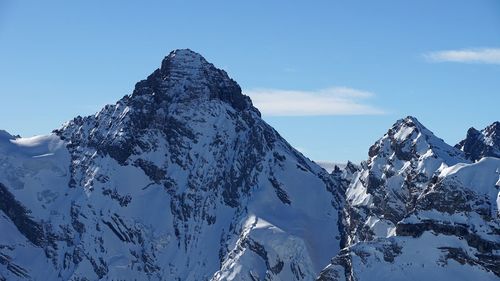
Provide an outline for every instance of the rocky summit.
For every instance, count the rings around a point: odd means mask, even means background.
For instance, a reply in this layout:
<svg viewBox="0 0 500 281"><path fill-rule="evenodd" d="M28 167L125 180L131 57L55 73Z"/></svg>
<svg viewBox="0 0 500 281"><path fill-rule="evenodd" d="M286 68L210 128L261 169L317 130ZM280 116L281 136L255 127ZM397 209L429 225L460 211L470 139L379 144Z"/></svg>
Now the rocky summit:
<svg viewBox="0 0 500 281"><path fill-rule="evenodd" d="M500 122L497 121L480 131L476 130L475 128L471 128L468 130L466 138L457 144L455 147L464 151L466 157L472 161L477 161L484 157L500 157Z"/></svg>
<svg viewBox="0 0 500 281"><path fill-rule="evenodd" d="M447 144L411 116L399 120L369 150L369 159L359 165L349 162L344 168L337 167L329 173L295 149L261 118L259 111L226 72L206 61L200 54L186 49L172 51L147 78L137 83L133 92L91 116L77 117L47 135L23 138L0 130L0 280L251 280L498 280L500 273L499 176L500 170L498 121L482 131L470 129L465 140L454 147Z"/></svg>

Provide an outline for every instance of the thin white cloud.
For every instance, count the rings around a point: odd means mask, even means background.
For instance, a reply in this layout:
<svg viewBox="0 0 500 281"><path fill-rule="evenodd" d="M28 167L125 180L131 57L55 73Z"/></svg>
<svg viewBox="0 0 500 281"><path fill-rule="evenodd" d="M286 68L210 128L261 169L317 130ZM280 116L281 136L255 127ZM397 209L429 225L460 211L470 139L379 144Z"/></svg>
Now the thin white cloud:
<svg viewBox="0 0 500 281"><path fill-rule="evenodd" d="M432 52L425 54L424 53L424 57L430 61L435 62L449 62L472 63L495 64L500 64L500 48L477 48L475 49L449 50L440 51Z"/></svg>
<svg viewBox="0 0 500 281"><path fill-rule="evenodd" d="M255 106L266 116L309 116L332 115L371 115L384 114L383 110L371 105L365 103L366 99L373 97L373 93L345 87L334 87L315 91L302 91L274 89L252 89L245 91L246 95L250 96Z"/></svg>

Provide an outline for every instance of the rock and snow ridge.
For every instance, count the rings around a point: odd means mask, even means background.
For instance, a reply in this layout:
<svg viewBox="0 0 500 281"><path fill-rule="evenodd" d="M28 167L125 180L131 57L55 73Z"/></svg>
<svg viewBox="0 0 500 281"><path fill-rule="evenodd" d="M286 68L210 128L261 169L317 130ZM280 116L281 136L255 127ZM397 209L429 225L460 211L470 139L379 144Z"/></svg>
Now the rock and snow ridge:
<svg viewBox="0 0 500 281"><path fill-rule="evenodd" d="M358 280L497 280L500 276L500 199L500 158L486 157L472 164L460 150L446 144L434 135L413 117L408 117L399 121L378 141L370 149L368 161L364 163L346 191L347 199L345 210L347 241L348 246L341 251L321 273L318 280Z"/></svg>
<svg viewBox="0 0 500 281"><path fill-rule="evenodd" d="M329 173L290 146L275 130L263 121L251 101L228 75L191 50L175 50L162 60L161 67L135 86L134 92L91 116L75 118L47 136L24 138L0 132L0 280L315 280L319 274L319 280L393 280L435 278L454 280L459 276L466 279L498 280L499 252L498 198L500 159L491 157L471 163L465 150L450 147L411 116L400 120L370 149L368 161L358 166L350 163Z"/></svg>
<svg viewBox="0 0 500 281"><path fill-rule="evenodd" d="M361 172L357 173L346 193L348 204L346 214L348 228L351 233L348 242L351 244L381 236L385 237L394 234L395 224L403 218L409 210L413 209L413 203L424 190L438 169L454 165L458 163L468 163L462 152L448 145L442 140L438 138L415 118L409 116L396 122L388 132L369 149L369 160L362 164Z"/></svg>
<svg viewBox="0 0 500 281"><path fill-rule="evenodd" d="M27 139L14 137L2 132L0 136L0 229L0 279L12 280L312 280L340 248L341 232L340 211L343 205L343 186L332 179L328 173L294 149L272 128L260 118L260 113L242 93L237 83L198 54L189 50L175 50L166 57L159 68L146 79L137 83L134 91L113 105L108 105L95 115L73 119L49 135Z"/></svg>

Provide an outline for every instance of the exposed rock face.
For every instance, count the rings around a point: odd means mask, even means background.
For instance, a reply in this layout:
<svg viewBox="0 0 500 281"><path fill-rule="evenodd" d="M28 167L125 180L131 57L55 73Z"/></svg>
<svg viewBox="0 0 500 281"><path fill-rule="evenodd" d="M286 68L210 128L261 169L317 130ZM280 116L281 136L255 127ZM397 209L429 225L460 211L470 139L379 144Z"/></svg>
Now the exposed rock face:
<svg viewBox="0 0 500 281"><path fill-rule="evenodd" d="M447 145L422 126L415 118L409 117L397 122L382 139L370 148L370 158L362 167L347 190L346 222L348 247L342 250L321 273L318 280L449 280L498 280L500 273L499 251L500 247L499 193L500 183L500 158L485 158L474 164L470 164L460 151Z"/></svg>
<svg viewBox="0 0 500 281"><path fill-rule="evenodd" d="M339 214L343 204L343 187L318 166L291 147L276 131L263 121L248 97L243 95L237 83L198 54L188 50L176 50L166 57L159 68L146 79L136 84L134 92L92 116L75 118L50 135L34 139L15 139L11 136L0 136L0 162L4 169L0 170L0 191L3 195L1 228L10 234L0 236L0 275L7 279L70 280L311 280L340 248ZM37 257L31 261L26 256Z"/></svg>
<svg viewBox="0 0 500 281"><path fill-rule="evenodd" d="M500 158L500 122L497 121L488 126L480 131L476 130L475 128L471 128L468 130L466 138L454 146L464 151L466 157L472 161L477 161L484 157L495 157Z"/></svg>

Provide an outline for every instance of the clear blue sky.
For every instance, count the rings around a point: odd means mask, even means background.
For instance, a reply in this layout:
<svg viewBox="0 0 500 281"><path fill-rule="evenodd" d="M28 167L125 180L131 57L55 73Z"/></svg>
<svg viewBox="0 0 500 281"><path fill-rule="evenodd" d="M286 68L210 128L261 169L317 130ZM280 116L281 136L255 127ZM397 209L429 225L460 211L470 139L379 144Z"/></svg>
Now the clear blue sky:
<svg viewBox="0 0 500 281"><path fill-rule="evenodd" d="M190 48L200 53L216 65L223 68L247 91L258 89L301 91L314 95L320 90L335 87L343 87L373 93L359 102L380 110L384 114L279 116L264 116L288 141L314 160L345 161L349 159L359 161L367 158L368 147L384 134L394 121L407 115L414 115L438 136L453 145L463 137L470 126L481 128L500 118L500 64L496 53L500 47L500 1L434 1L122 1L50 1L36 1L0 0L0 128L24 136L48 133L76 115L92 114L105 104L114 102L132 90L135 83L152 72L173 48ZM438 53L457 49L459 53ZM472 55L462 52L471 48Z"/></svg>

